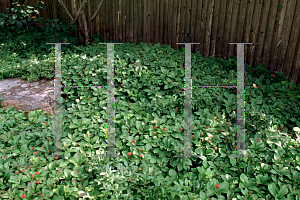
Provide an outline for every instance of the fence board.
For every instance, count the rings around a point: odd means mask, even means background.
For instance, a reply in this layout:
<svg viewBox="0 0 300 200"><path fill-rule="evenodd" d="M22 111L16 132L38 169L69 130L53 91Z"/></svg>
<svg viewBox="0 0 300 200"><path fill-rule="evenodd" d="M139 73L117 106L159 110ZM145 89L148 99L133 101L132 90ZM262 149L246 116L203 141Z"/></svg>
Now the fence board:
<svg viewBox="0 0 300 200"><path fill-rule="evenodd" d="M299 54L298 57L294 57L297 55L296 51L297 39L300 35L299 33L300 29L300 22L299 24L300 19L300 15L298 14L299 15L294 15L291 32L288 43L287 52L285 60L285 66L291 70L296 68L297 66L293 65L293 61L296 61L297 59L294 58L298 58L299 61ZM300 13L300 2L297 3L297 5L295 5L295 13ZM289 81L293 81L294 84L298 83L297 82L297 76L294 77L294 79L291 75L288 80ZM299 72L299 69L298 71L298 73L292 73L296 76ZM298 69L300 68L299 67L300 63L298 63ZM287 72L290 74L291 74L288 70ZM298 40L298 45L299 43L299 39ZM299 45L298 48L299 50Z"/></svg>
<svg viewBox="0 0 300 200"><path fill-rule="evenodd" d="M248 61L251 66L253 62L254 52L257 46L258 45L262 43L260 42L256 42L257 34L258 34L258 30L260 19L261 12L262 6L262 1L258 0L256 0L255 3L254 11L253 13L252 22L250 36L250 42L255 43L252 45L248 45Z"/></svg>
<svg viewBox="0 0 300 200"><path fill-rule="evenodd" d="M222 41L222 54L224 59L226 59L227 52L229 40L229 34L231 23L232 12L233 4L233 0L229 0L228 2L227 0L226 13L225 18L224 31Z"/></svg>
<svg viewBox="0 0 300 200"><path fill-rule="evenodd" d="M248 1L247 6L246 14L246 18L243 35L244 35L243 40L245 43L252 43L252 41L250 42L250 32L253 32L253 30L251 30L251 26L252 20L254 9L254 5L255 1L253 0L252 1ZM248 49L251 45L252 44L243 45L245 46L245 59L247 62L247 63L249 62L248 55Z"/></svg>
<svg viewBox="0 0 300 200"><path fill-rule="evenodd" d="M276 20L275 25L274 34L272 40L271 49L270 54L271 52L271 57L269 63L270 68L272 74L275 70L276 72L276 63L278 52L278 47L279 45L282 41L282 26L284 21L284 17L286 9L286 5L287 1L285 0L280 0L278 5L277 8L277 14L278 20ZM280 4L281 5L284 7L281 9L279 9Z"/></svg>
<svg viewBox="0 0 300 200"><path fill-rule="evenodd" d="M212 28L211 38L210 55L214 56L215 54L216 56L216 45L218 29L218 24L220 8L220 0L215 0L215 3L213 11ZM200 42L199 40L198 42Z"/></svg>
<svg viewBox="0 0 300 200"><path fill-rule="evenodd" d="M216 54L219 55L219 53L222 57L223 60L225 55L222 55L222 44L223 40L222 40L224 29L225 20L226 8L226 1L221 0L220 3L219 21L218 26L218 31L216 43Z"/></svg>
<svg viewBox="0 0 300 200"><path fill-rule="evenodd" d="M289 33L290 35L292 23L294 15L296 1L294 0L289 0L286 9L286 13L284 18L282 34L282 41L279 45L278 55L277 59L277 63L276 65L282 68L286 75L289 76L290 74L291 69L289 68L292 66L288 66L286 65L283 69L286 54L288 45Z"/></svg>
<svg viewBox="0 0 300 200"><path fill-rule="evenodd" d="M230 31L229 38L228 42L231 43L235 43L236 41L237 21L238 23L238 14L240 2L239 0L234 0L233 3L233 7L231 21ZM236 56L236 51L234 47L237 45L232 44L228 44L228 57L235 56Z"/></svg>
<svg viewBox="0 0 300 200"><path fill-rule="evenodd" d="M258 31L257 35L258 34L255 44L257 44L257 45L254 52L254 57L253 66L256 66L260 61L262 54L263 47L266 43L265 39L267 31L268 15L270 7L270 0L265 0L263 4L262 3L262 8L259 25Z"/></svg>

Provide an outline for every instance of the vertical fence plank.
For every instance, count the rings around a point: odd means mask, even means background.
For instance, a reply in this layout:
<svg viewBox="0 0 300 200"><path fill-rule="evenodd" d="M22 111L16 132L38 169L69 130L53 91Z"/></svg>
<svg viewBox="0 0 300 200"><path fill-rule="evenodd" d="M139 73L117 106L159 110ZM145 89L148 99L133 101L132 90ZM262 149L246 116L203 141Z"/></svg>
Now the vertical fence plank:
<svg viewBox="0 0 300 200"><path fill-rule="evenodd" d="M263 48L263 52L261 61L268 66L269 71L271 66L267 65L269 62L270 49L272 44L272 39L276 36L272 36L275 34L274 31L276 18L278 3L279 0L271 0L270 7L269 15L268 16L266 34L265 39L265 43ZM273 69L269 72L272 74L274 74L274 69Z"/></svg>
<svg viewBox="0 0 300 200"><path fill-rule="evenodd" d="M248 54L248 64L253 66L254 68L253 63L254 52L256 49L257 45L261 44L261 43L257 41L258 28L260 24L259 24L261 16L262 3L260 0L256 0L255 3L254 11L252 21L251 31L250 34L250 42L254 43L252 44L254 45L247 45L249 46L248 49L249 49Z"/></svg>
<svg viewBox="0 0 300 200"><path fill-rule="evenodd" d="M218 29L219 16L220 4L220 0L215 0L214 8L213 9L212 30L211 37L210 54L212 56L216 55L215 48L216 50L216 44Z"/></svg>
<svg viewBox="0 0 300 200"><path fill-rule="evenodd" d="M254 41L249 41L250 37L250 32L252 31L251 29L251 25L253 14L254 5L255 1L253 0L252 1L248 1L247 6L246 15L246 19L244 27L243 40L243 42L248 43L254 43ZM248 56L248 49L250 45L245 45L245 59L246 63L249 63Z"/></svg>
<svg viewBox="0 0 300 200"><path fill-rule="evenodd" d="M167 19L168 13L168 0L164 0L166 1L161 1L162 5L162 7L161 7L163 10L163 39L162 43L165 44L167 44L168 40L168 23Z"/></svg>
<svg viewBox="0 0 300 200"><path fill-rule="evenodd" d="M154 41L155 28L154 11L154 1L152 0L153 1L149 1L149 5L148 9L149 15L148 14L149 20L149 32L150 36L149 39L149 43L152 43L153 45Z"/></svg>
<svg viewBox="0 0 300 200"><path fill-rule="evenodd" d="M269 61L269 65L271 70L272 70L271 72L277 71L277 67L279 68L279 66L278 66L276 67L277 58L278 54L278 47L282 41L282 31L285 13L286 11L287 0L280 0L278 5L276 9L277 11L277 16L278 18L276 19L274 33L272 40L272 44L270 50L271 54L270 55L271 57ZM281 71L282 69L282 68L278 70ZM282 6L282 9L279 7Z"/></svg>
<svg viewBox="0 0 300 200"><path fill-rule="evenodd" d="M192 0L191 17L191 23L190 27L191 27L190 31L190 35L191 41L189 42L198 43L200 42L196 41L195 36L196 20L195 20L197 16L197 2L199 1L195 0ZM192 53L195 53L196 52L196 48L194 47L197 45L192 45L191 47L192 51Z"/></svg>
<svg viewBox="0 0 300 200"><path fill-rule="evenodd" d="M172 13L173 11L172 24L172 35L170 37L172 38L171 42L172 48L174 48L175 50L176 46L177 41L178 42L176 38L177 28L176 23L177 25L177 21L178 5L178 0L173 0L173 7L172 5L173 10Z"/></svg>
<svg viewBox="0 0 300 200"><path fill-rule="evenodd" d="M137 38L138 36L137 31L139 27L138 26L138 8L137 6L138 0L134 0L133 6L135 7L133 7L134 11L133 9L134 15L134 19L133 34L133 42L137 43Z"/></svg>
<svg viewBox="0 0 300 200"><path fill-rule="evenodd" d="M212 1L208 2L208 10L206 24L205 33L204 46L204 50L203 55L206 57L210 56L209 55L209 49L211 38L212 21L212 17L214 4L214 0L210 0Z"/></svg>
<svg viewBox="0 0 300 200"><path fill-rule="evenodd" d="M261 61L262 55L263 46L265 45L265 38L267 31L268 15L270 7L270 1L272 0L265 0L262 6L262 8L259 25L257 38L255 42L257 45L254 52L254 57L253 66L255 66Z"/></svg>
<svg viewBox="0 0 300 200"><path fill-rule="evenodd" d="M117 30L117 35L118 35L117 39L118 41L122 41L122 22L121 24L122 18L122 12L120 4L121 4L121 0L117 0L116 5L116 9L117 11L116 15L117 27L116 26Z"/></svg>
<svg viewBox="0 0 300 200"><path fill-rule="evenodd" d="M168 23L168 33L167 31L168 36L168 40L167 44L172 44L172 40L175 40L172 37L173 34L172 34L174 31L173 20L172 22L173 17L174 1L175 0L169 0L168 3L169 6L167 7L168 11L167 10L168 21L167 19Z"/></svg>
<svg viewBox="0 0 300 200"><path fill-rule="evenodd" d="M176 41L177 43L179 42L183 42L181 41L180 40L180 36L181 32L180 27L181 11L181 1L183 0L179 0L178 3L178 9L176 19L177 17L176 24ZM179 48L180 50L179 45L180 44L176 44L176 48Z"/></svg>
<svg viewBox="0 0 300 200"><path fill-rule="evenodd" d="M191 12L191 1L186 1L186 4L184 12L185 12L185 16L183 25L184 29L184 35L185 37L184 42L191 42L190 32L190 28Z"/></svg>
<svg viewBox="0 0 300 200"><path fill-rule="evenodd" d="M186 42L185 39L184 35L185 33L184 25L185 19L185 10L186 2L185 0L181 0L180 10L180 14L179 29L179 40L181 43ZM177 47L181 50L183 50L184 45L180 45Z"/></svg>
<svg viewBox="0 0 300 200"><path fill-rule="evenodd" d="M138 38L138 42L139 44L142 40L143 42L143 22L142 18L143 20L144 11L143 6L144 8L144 1L140 0L138 0L139 6L138 5L139 9L138 8L139 12L139 27L138 32L139 36Z"/></svg>
<svg viewBox="0 0 300 200"><path fill-rule="evenodd" d="M236 42L237 30L237 23L239 19L238 13L240 5L240 0L234 0L233 3L233 7L231 20L231 24L229 38L228 43L234 43ZM227 56L229 57L233 56L236 57L237 55L236 51L234 47L237 46L234 44L228 44L228 52Z"/></svg>
<svg viewBox="0 0 300 200"><path fill-rule="evenodd" d="M296 0L291 0L287 2L285 18L284 19L282 33L282 41L279 45L278 55L277 62L276 66L282 67L283 68L283 72L287 75L285 76L290 76L291 69L290 67L292 66L287 66L284 64L288 46L289 38L291 32L291 28L295 11Z"/></svg>
<svg viewBox="0 0 300 200"><path fill-rule="evenodd" d="M233 4L233 0L229 0L227 1L226 10L225 20L223 36L222 41L222 50L221 52L223 59L227 60L227 52L229 40L229 35L231 23L232 11Z"/></svg>
<svg viewBox="0 0 300 200"><path fill-rule="evenodd" d="M147 18L148 14L148 0L144 0L144 11L143 15L144 13L143 20L144 18L143 23L143 42L147 42L148 32L147 33L148 25L147 27L148 23L147 24L148 20L148 16Z"/></svg>
<svg viewBox="0 0 300 200"><path fill-rule="evenodd" d="M200 24L200 42L201 40L199 47L200 45L200 54L203 55L204 55L204 47L205 31L205 27L206 23L207 11L206 13L207 9L208 1L211 1L209 0L203 0L202 3L201 19Z"/></svg>
<svg viewBox="0 0 300 200"><path fill-rule="evenodd" d="M112 13L109 15L110 21L112 24L113 30L113 34L112 32L113 36L112 39L114 40L118 40L117 37L118 39L117 32L117 13L116 4L117 4L116 0L112 0L108 3L112 4ZM102 8L101 9L99 12L101 12Z"/></svg>
<svg viewBox="0 0 300 200"><path fill-rule="evenodd" d="M294 59L293 65L294 73L294 74L298 76L296 76L294 81L297 82L297 78L299 83L300 81L299 77L300 65L300 33L298 36L298 40L294 42L297 43L296 48ZM298 8L297 10L299 10ZM299 5L299 2L298 3Z"/></svg>
<svg viewBox="0 0 300 200"><path fill-rule="evenodd" d="M292 27L290 33L290 35L288 43L287 51L285 59L285 65L288 69L292 70L294 77L290 76L288 81L292 81L295 85L297 83L297 79L299 75L299 72L300 64L298 61L298 69L297 66L293 65L294 62L294 65L297 61L297 57L299 62L300 58L300 55L296 56L297 54L296 50L297 40L300 36L299 32L300 30L300 23L298 23L300 20L300 15L296 13L300 13L300 4L299 0L295 6L294 18L292 23ZM289 75L291 73L287 71L287 75ZM299 41L298 39L298 43L299 45ZM299 47L298 45L298 49L299 51Z"/></svg>
<svg viewBox="0 0 300 200"><path fill-rule="evenodd" d="M132 4L132 0L127 0L126 3L123 3L125 11L125 26L126 26L124 35L126 36L125 42L129 42L129 33L130 29L129 31L130 25L130 4Z"/></svg>
<svg viewBox="0 0 300 200"><path fill-rule="evenodd" d="M159 0L155 0L154 6L155 8L155 13L153 17L154 17L155 25L155 36L154 43L157 44L155 43L160 43L159 36L160 32L159 19L160 18L159 15Z"/></svg>
<svg viewBox="0 0 300 200"><path fill-rule="evenodd" d="M226 8L226 1L221 0L220 2L219 19L218 27L217 32L218 32L217 36L216 45L216 55L218 56L222 54L222 50L223 36L225 20ZM223 59L223 56L222 57Z"/></svg>

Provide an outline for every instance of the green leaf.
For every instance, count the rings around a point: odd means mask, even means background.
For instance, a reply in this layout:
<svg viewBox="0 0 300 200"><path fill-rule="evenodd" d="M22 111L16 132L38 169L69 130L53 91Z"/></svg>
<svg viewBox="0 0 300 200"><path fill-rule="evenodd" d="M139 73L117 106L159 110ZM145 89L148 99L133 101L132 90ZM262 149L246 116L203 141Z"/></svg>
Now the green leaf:
<svg viewBox="0 0 300 200"><path fill-rule="evenodd" d="M272 184L268 184L268 188L271 194L272 194L275 198L278 192L278 189L274 183L270 183Z"/></svg>
<svg viewBox="0 0 300 200"><path fill-rule="evenodd" d="M71 123L69 126L69 128L77 128L79 126L76 124Z"/></svg>
<svg viewBox="0 0 300 200"><path fill-rule="evenodd" d="M150 162L151 163L156 163L156 157L151 157Z"/></svg>
<svg viewBox="0 0 300 200"><path fill-rule="evenodd" d="M285 195L288 193L288 189L284 186L283 187L282 186L277 194L277 198L279 199L282 199L284 196Z"/></svg>
<svg viewBox="0 0 300 200"><path fill-rule="evenodd" d="M136 121L136 126L139 131L140 129L141 125L142 127L142 122L140 121Z"/></svg>
<svg viewBox="0 0 300 200"><path fill-rule="evenodd" d="M169 171L169 175L172 177L176 176L177 174L175 170L174 169L170 169Z"/></svg>
<svg viewBox="0 0 300 200"><path fill-rule="evenodd" d="M230 157L230 162L234 168L236 165L236 159L234 157Z"/></svg>
<svg viewBox="0 0 300 200"><path fill-rule="evenodd" d="M153 146L149 143L147 143L146 146L146 151L149 151L152 147Z"/></svg>
<svg viewBox="0 0 300 200"><path fill-rule="evenodd" d="M247 183L248 182L248 178L243 172L240 176L240 180L244 183Z"/></svg>

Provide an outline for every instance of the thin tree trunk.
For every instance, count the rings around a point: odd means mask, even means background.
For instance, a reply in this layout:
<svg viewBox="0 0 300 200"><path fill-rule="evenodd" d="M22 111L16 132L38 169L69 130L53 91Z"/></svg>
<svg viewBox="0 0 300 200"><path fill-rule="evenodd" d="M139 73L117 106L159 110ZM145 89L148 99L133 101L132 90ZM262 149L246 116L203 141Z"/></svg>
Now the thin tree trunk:
<svg viewBox="0 0 300 200"><path fill-rule="evenodd" d="M79 11L77 11L76 0L73 0L73 13L76 14L76 18L74 20L73 18L62 1L63 0L58 0L59 2L63 7L64 8L71 19L71 20L75 22L76 34L78 40L80 45L82 45L82 43L85 47L87 43L88 42L92 43L93 33L93 20L95 19L99 12L103 4L104 0L101 0L97 10L93 16L90 20L90 37L89 39L88 30L87 26L88 27L84 12L81 13L82 10L87 1L88 0L84 0L81 4ZM84 26L82 26L81 22L78 17L79 17L80 13L83 20ZM85 41L84 43L81 36L84 35L85 39Z"/></svg>

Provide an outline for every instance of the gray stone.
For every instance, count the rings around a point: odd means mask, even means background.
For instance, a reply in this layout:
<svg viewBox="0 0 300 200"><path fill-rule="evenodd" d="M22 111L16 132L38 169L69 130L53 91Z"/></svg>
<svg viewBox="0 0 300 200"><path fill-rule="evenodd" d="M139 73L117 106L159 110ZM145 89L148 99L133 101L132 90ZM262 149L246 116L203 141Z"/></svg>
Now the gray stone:
<svg viewBox="0 0 300 200"><path fill-rule="evenodd" d="M29 111L33 111L42 109L44 111L48 114L54 114L54 100L53 102L54 96L54 79L51 80L47 79L41 79L37 81L28 81L23 79L17 78L9 78L0 81L0 98L4 98L1 101L2 107L5 111L7 107L12 107L12 106L20 112L20 110L25 111L25 115L28 116Z"/></svg>

